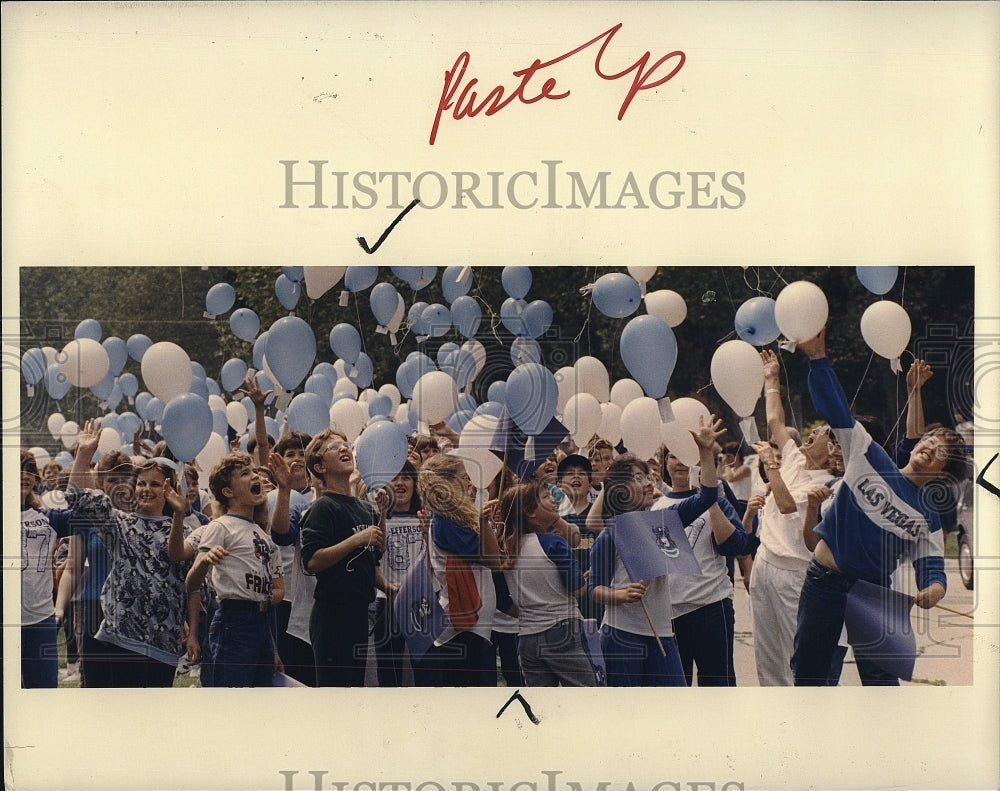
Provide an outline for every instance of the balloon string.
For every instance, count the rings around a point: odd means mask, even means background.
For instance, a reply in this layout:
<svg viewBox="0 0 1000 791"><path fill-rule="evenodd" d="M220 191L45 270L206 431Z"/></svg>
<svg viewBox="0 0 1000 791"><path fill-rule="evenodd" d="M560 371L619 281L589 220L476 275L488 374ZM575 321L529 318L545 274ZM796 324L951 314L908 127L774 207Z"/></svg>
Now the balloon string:
<svg viewBox="0 0 1000 791"><path fill-rule="evenodd" d="M183 267L178 267L179 272L180 286L181 308L181 314L180 318L184 319L185 305L184 285L183 280Z"/></svg>

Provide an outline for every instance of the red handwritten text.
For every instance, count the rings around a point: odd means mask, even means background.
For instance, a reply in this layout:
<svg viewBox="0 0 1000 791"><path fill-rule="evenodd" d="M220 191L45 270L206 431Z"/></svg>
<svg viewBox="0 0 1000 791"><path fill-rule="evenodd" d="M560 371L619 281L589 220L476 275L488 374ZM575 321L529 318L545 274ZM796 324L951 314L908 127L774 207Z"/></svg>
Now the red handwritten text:
<svg viewBox="0 0 1000 791"><path fill-rule="evenodd" d="M619 109L618 120L622 120L632 100L639 92L663 85L677 74L687 58L682 51L673 51L661 57L647 68L651 55L649 50L631 65L619 72L605 71L603 61L606 52L613 38L623 25L619 23L611 28L572 50L546 62L536 59L530 66L512 72L513 76L520 78L520 83L508 94L504 86L496 86L480 100L476 90L478 79L472 78L463 84L471 56L467 51L460 54L451 69L445 71L443 90L438 104L428 142L432 146L436 140L442 115L451 109L451 116L456 120L480 115L492 116L516 100L524 104L532 104L544 99L559 100L570 96L570 90L556 94L556 78L548 77L539 87L535 86L529 92L529 84L539 71L569 58L602 41L595 58L594 66L597 76L604 80L614 81L634 72L631 84ZM672 62L670 71L650 82L661 67Z"/></svg>

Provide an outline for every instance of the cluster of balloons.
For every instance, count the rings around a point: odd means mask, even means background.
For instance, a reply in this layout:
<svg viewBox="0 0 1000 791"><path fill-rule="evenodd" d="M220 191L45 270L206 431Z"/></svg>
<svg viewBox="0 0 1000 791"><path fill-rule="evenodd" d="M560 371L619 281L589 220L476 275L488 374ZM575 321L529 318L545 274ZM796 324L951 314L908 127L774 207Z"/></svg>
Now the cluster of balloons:
<svg viewBox="0 0 1000 791"><path fill-rule="evenodd" d="M210 468L228 451L228 434L252 436L256 414L252 401L240 392L250 371L263 391L289 393L264 427L276 437L284 419L292 429L314 434L331 425L340 429L355 443L360 474L369 486L382 486L397 474L406 458L406 435L444 421L462 437L459 453L474 481L489 482L498 470L499 458L489 449L504 414L528 437L539 435L558 419L579 447L597 436L649 459L662 442L688 464L697 464L697 449L690 434L709 413L697 399L665 399L679 351L673 329L687 319L684 298L670 289L647 292L646 285L657 267L628 267L628 273L604 273L589 290L593 304L603 315L626 320L618 344L630 377L612 383L603 362L587 355L553 373L543 364L538 340L554 321L551 306L543 300L526 301L533 281L530 267L505 266L500 279L507 296L499 309L500 320L514 336L510 354L514 367L505 380L490 382L484 403L475 401L470 390L486 363L486 350L475 337L483 323L480 301L471 295L475 273L466 266L446 267L440 277L445 303L414 302L407 312L404 299L393 284L378 281L379 267L284 267L275 284L275 296L291 312L304 292L315 300L343 279L341 301L370 289L369 304L382 332L396 337L404 317L419 341L455 331L462 342L443 342L433 359L420 350L411 352L395 371L395 382L373 388L373 365L356 326L340 322L329 331L329 345L337 361L317 363L317 339L311 326L293 313L278 319L262 333L259 316L247 307L235 308L237 294L231 285L219 282L206 293L205 316L213 319L232 310L229 323L236 338L253 343L252 366L238 356L224 362L216 381L177 344L135 334L126 339L106 337L96 319L80 321L72 340L59 351L50 347L28 349L21 358L21 372L29 388L40 385L58 402L74 387L91 389L105 410L100 453L116 447L131 448L130 439L146 425L156 427L177 459ZM797 344L815 336L825 324L829 309L821 288L800 280L784 287L775 299L762 295L746 300L735 313L736 339L720 344L711 358L711 382L739 418L752 417L763 387L763 368L757 348L783 338ZM883 358L896 359L910 340L908 314L896 303L881 299L866 310L860 328L866 343ZM857 267L859 281L879 297L896 283L896 267ZM398 266L391 271L416 293L437 278L437 267ZM48 420L48 431L68 449L74 446L80 426L55 412ZM130 358L139 363L141 378L122 370ZM124 397L135 411L115 412Z"/></svg>

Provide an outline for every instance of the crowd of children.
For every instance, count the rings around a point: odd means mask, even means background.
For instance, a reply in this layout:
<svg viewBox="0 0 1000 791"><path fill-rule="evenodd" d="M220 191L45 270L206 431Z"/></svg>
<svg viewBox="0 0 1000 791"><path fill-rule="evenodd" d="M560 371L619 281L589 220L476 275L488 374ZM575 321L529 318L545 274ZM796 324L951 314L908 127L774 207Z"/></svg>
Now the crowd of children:
<svg viewBox="0 0 1000 791"><path fill-rule="evenodd" d="M912 560L918 581L917 606L932 607L945 594L940 499L920 496L927 484L958 484L969 474L969 450L955 430L924 426L920 390L933 371L920 359L910 368L906 437L891 454L869 419L853 416L825 355L824 335L799 345L810 360L810 396L828 423L815 427L801 443L784 414L777 355L763 351L768 441L748 445L727 435L714 416L691 432L699 453L698 468L689 467L665 447L652 459L639 458L596 437L584 448L565 440L544 460L499 473L486 494L477 492L461 458L445 451L461 441L443 422L411 440L409 456L389 485L370 491L358 475L352 443L334 427L312 436L285 428L276 439L265 434L264 394L251 374L244 385L257 413L256 434L207 471L177 463L165 447L136 444L136 455L111 450L93 464L102 430L95 420L82 426L68 474L21 451L22 610L21 659L23 687L58 685L57 631L66 625L68 659L79 659L80 684L87 687L172 686L179 666L199 668L201 686L401 686L493 686L499 682L537 686L735 686L733 601L737 567L751 599L757 680L760 685L837 684L842 669L844 601L856 579L889 587L902 557ZM631 580L615 544L616 517L633 512L674 509L701 572ZM862 683L891 684L899 680L856 651ZM873 485L893 508L871 503Z"/></svg>

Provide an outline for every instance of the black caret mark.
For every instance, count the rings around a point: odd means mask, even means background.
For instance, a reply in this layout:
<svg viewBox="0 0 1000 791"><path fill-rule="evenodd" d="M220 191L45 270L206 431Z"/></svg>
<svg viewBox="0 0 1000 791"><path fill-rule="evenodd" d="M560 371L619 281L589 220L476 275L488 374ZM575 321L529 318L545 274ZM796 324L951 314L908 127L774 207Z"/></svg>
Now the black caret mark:
<svg viewBox="0 0 1000 791"><path fill-rule="evenodd" d="M529 719L536 725L540 723L540 720L533 713L530 706L520 693L519 690L513 694L498 712L496 716L498 719L510 704L515 700L519 701L523 707Z"/></svg>
<svg viewBox="0 0 1000 791"><path fill-rule="evenodd" d="M371 248L363 236L357 237L357 241L364 251L369 254L375 253L386 238L409 211L419 204L419 199L414 199L395 219L386 229Z"/></svg>
<svg viewBox="0 0 1000 791"><path fill-rule="evenodd" d="M984 476L986 472L993 463L1000 455L1000 453L996 453L982 469L976 479L976 484L985 489L994 495L1000 498L1000 489L992 483L985 480Z"/></svg>

